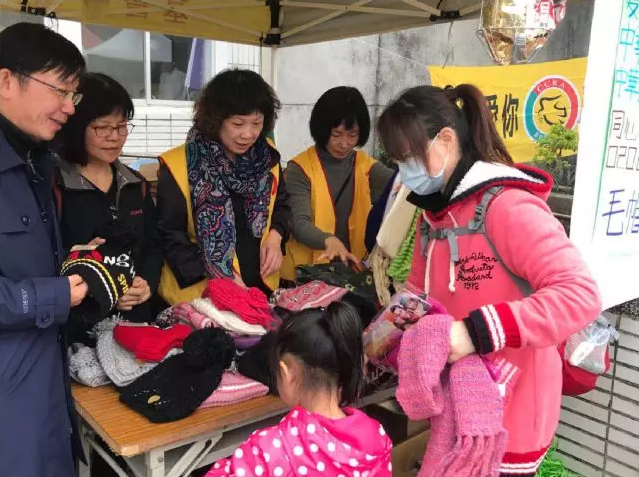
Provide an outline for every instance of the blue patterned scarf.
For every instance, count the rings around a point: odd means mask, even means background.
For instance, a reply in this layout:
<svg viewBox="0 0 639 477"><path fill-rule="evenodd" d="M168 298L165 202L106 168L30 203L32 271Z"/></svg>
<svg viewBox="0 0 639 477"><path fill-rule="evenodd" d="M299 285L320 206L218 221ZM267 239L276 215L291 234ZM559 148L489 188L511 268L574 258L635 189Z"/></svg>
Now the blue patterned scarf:
<svg viewBox="0 0 639 477"><path fill-rule="evenodd" d="M190 189L196 238L203 257L207 274L211 277L233 277L233 261L236 251L236 234L235 217L230 194L233 193L243 197L249 231L254 238L261 238L266 228L270 195L273 180L270 171L271 156L265 137L260 136L256 142L244 155L238 155L234 163L228 158L220 142L208 139L195 128L191 128L187 136L186 147L188 177Z"/></svg>

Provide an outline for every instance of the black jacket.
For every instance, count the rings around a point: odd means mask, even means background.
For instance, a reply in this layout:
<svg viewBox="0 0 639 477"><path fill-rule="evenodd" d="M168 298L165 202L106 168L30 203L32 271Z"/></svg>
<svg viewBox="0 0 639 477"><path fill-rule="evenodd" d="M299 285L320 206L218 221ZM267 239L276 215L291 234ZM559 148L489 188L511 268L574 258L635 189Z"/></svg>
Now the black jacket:
<svg viewBox="0 0 639 477"><path fill-rule="evenodd" d="M158 232L156 209L150 192L150 188L141 175L117 161L113 165L115 182L113 203L108 195L98 189L80 174L74 166L63 161L56 172L56 193L63 247L67 253L73 245L87 243L98 235L99 230L114 219L129 230L137 238L137 245L134 251L136 274L147 281L153 294L157 291L163 260L163 249L160 236Z"/></svg>
<svg viewBox="0 0 639 477"><path fill-rule="evenodd" d="M181 288L185 288L207 278L203 259L199 247L190 240L187 230L187 208L185 198L167 166L162 165L159 172L157 197L158 217L158 226L164 245L165 258ZM267 293L269 289L264 285L260 275L260 239L253 237L249 231L244 206L244 198L231 192L231 198L235 216L235 224L237 241L236 250L242 278L247 286L260 288ZM287 204L288 196L282 171L280 166L278 187L270 227L282 235L282 250L289 236L290 208ZM270 148L272 155L271 168L279 164L280 156L276 149Z"/></svg>

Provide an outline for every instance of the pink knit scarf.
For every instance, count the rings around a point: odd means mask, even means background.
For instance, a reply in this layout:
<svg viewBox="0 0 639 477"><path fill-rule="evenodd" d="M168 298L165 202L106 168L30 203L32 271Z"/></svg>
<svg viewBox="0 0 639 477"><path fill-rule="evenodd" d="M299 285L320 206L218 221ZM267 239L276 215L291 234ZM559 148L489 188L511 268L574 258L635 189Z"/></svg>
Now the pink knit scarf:
<svg viewBox="0 0 639 477"><path fill-rule="evenodd" d="M503 426L503 412L504 400L499 388L482 358L477 355L470 355L448 367L447 362L450 351L450 333L452 318L448 315L432 315L421 320L404 333L399 354L399 384L397 398L409 418L414 420L429 419L431 424L431 434L423 465L418 477L496 477L506 448L507 433Z"/></svg>

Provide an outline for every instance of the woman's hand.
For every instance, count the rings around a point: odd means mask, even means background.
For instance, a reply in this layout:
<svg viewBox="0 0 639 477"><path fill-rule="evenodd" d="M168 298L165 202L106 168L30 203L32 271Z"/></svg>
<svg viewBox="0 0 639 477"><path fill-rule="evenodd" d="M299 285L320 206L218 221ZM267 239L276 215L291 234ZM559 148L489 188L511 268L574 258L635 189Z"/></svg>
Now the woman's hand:
<svg viewBox="0 0 639 477"><path fill-rule="evenodd" d="M262 245L260 251L260 274L263 280L264 279L280 270L283 260L283 256L281 246L282 237L276 230L272 229Z"/></svg>
<svg viewBox="0 0 639 477"><path fill-rule="evenodd" d="M462 321L456 321L452 323L450 335L451 335L451 351L448 360L448 362L452 364L466 356L476 352L475 348L466 326Z"/></svg>
<svg viewBox="0 0 639 477"><path fill-rule="evenodd" d="M240 274L239 273L235 273L232 279L234 283L243 288L247 288L247 287Z"/></svg>
<svg viewBox="0 0 639 477"><path fill-rule="evenodd" d="M139 276L136 276L130 288L119 300L116 308L121 311L129 311L134 307L147 301L151 296L151 290L146 280Z"/></svg>
<svg viewBox="0 0 639 477"><path fill-rule="evenodd" d="M102 245L106 243L106 240L99 237L97 237L93 239L87 244L90 246L97 246L95 247Z"/></svg>
<svg viewBox="0 0 639 477"><path fill-rule="evenodd" d="M325 241L325 251L320 255L319 260L327 260L330 262L339 257L343 264L348 266L348 261L352 262L356 269L361 271L363 268L360 261L356 256L349 252L343 243L335 236L330 236Z"/></svg>

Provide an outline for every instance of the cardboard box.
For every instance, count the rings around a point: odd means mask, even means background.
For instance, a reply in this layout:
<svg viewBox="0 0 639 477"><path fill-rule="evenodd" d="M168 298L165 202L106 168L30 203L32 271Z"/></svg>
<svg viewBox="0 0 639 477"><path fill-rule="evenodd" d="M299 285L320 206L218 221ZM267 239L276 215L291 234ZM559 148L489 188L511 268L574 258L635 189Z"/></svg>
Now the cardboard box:
<svg viewBox="0 0 639 477"><path fill-rule="evenodd" d="M410 438L423 432L429 428L429 421L410 421L394 398L384 402L365 407L365 412L371 417L380 422L395 445L403 442Z"/></svg>
<svg viewBox="0 0 639 477"><path fill-rule="evenodd" d="M415 477L419 470L430 434L430 429L412 437L401 443L394 446L392 453L393 477Z"/></svg>

